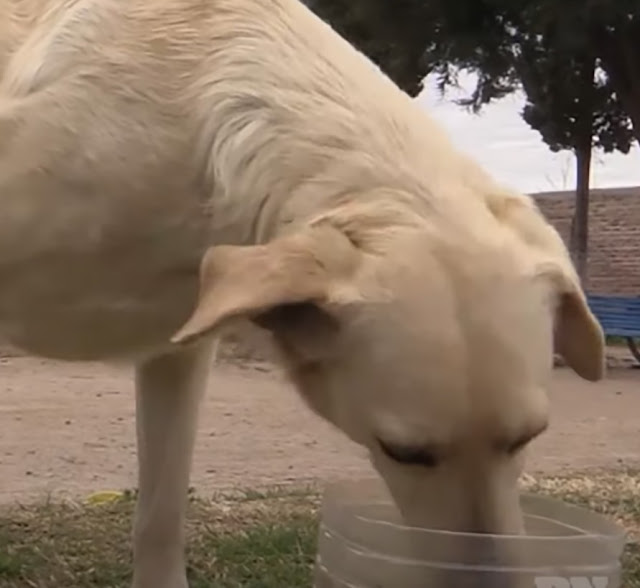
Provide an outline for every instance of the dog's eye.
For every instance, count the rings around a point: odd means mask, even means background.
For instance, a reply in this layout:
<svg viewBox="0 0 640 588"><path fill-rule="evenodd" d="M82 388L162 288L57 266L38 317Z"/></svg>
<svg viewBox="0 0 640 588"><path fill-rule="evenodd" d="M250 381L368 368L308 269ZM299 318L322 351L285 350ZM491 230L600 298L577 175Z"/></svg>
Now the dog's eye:
<svg viewBox="0 0 640 588"><path fill-rule="evenodd" d="M439 457L432 448L415 446L405 446L389 443L382 440L378 440L379 445L383 453L389 458L396 462L406 465L412 465L430 468L435 468L439 462Z"/></svg>

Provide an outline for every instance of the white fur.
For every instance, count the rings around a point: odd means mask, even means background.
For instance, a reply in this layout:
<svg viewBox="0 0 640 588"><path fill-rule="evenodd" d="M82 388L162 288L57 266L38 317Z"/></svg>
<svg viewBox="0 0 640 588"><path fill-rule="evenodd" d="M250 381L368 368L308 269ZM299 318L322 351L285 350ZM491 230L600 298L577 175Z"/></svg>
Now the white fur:
<svg viewBox="0 0 640 588"><path fill-rule="evenodd" d="M0 33L0 333L32 353L70 360L127 359L137 364L140 488L134 537L136 588L185 588L182 527L198 401L206 381L207 336L222 320L259 318L272 333L297 388L314 410L371 450L373 460L409 520L458 528L505 531L520 529L515 482L522 460L495 452L496 437L535 436L547 423L545 383L550 371L554 316L557 346L580 375L592 380L602 376L602 333L589 311L564 245L530 200L498 185L473 162L455 150L441 128L366 59L295 0L7 0ZM435 472L398 465L379 453L379 435L407 444L434 443L460 453Z"/></svg>

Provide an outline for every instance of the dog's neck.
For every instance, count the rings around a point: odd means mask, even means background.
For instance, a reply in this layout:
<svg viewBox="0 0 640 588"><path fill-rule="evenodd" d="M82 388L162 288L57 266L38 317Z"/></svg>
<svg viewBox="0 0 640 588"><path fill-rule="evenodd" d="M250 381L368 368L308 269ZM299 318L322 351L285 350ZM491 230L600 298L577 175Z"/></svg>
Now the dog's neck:
<svg viewBox="0 0 640 588"><path fill-rule="evenodd" d="M356 142L348 149L342 149L334 153L322 141L302 143L295 153L291 148L292 139L275 137L270 150L259 149L260 143L250 143L238 153L238 145L230 142L229 152L217 153L220 160L236 161L244 158L248 164L223 177L215 177L206 192L213 194L211 206L215 238L241 244L259 244L321 220L337 225L348 232L351 227L363 227L363 217L367 226L387 225L396 223L400 226L413 224L430 216L432 207L424 196L424 188L415 169L395 169L393 158L388 158L377 168L370 164L371 153ZM273 157L274 152L283 160L292 159L291 166L270 165L268 159Z"/></svg>
<svg viewBox="0 0 640 588"><path fill-rule="evenodd" d="M428 210L423 206L424 202L419 196L383 185L365 190L317 190L317 182L313 179L302 184L284 199L265 197L261 207L252 211L255 215L248 229L252 232L247 240L252 244L260 244L288 234L322 224L329 224L342 232L360 248L370 253L382 253L385 241L397 233L423 229L428 222Z"/></svg>

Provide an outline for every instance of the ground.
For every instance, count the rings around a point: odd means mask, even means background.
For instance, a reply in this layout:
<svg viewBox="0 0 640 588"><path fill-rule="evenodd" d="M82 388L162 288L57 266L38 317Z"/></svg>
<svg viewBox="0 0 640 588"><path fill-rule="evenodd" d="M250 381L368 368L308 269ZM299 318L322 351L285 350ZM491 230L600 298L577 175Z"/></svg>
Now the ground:
<svg viewBox="0 0 640 588"><path fill-rule="evenodd" d="M23 357L8 357L1 359L2 391L0 398L0 502L28 502L48 494L80 496L95 490L132 488L135 482L134 404L131 369L97 364L70 364ZM367 474L370 470L362 452L336 431L309 412L277 371L257 362L244 365L215 365L201 419L192 482L200 494L231 488L247 488L327 479L336 476ZM617 465L640 466L640 370L624 368L610 370L607 380L596 384L585 383L565 368L555 370L552 389L553 421L550 430L534 445L529 465L530 473L560 473L567 470L608 469Z"/></svg>

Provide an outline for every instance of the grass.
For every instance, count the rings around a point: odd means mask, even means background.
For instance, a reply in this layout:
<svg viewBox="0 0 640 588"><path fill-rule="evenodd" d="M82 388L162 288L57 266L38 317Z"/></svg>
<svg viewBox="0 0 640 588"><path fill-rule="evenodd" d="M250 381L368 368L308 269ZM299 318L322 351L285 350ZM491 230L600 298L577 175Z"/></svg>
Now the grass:
<svg viewBox="0 0 640 588"><path fill-rule="evenodd" d="M524 480L524 485L529 491L552 496L594 510L610 517L628 530L628 539L623 558L623 573L622 588L640 588L640 471L629 470L624 472L593 474L570 475L537 479L529 478Z"/></svg>
<svg viewBox="0 0 640 588"><path fill-rule="evenodd" d="M265 491L236 492L231 495L219 495L208 501L193 497L190 502L188 528L189 550L189 576L191 588L293 588L310 586L317 528L318 495L310 491L270 489ZM0 514L0 588L128 588L130 580L130 525L134 502L134 495L128 494L121 499L101 505L50 502L36 505L12 507Z"/></svg>
<svg viewBox="0 0 640 588"><path fill-rule="evenodd" d="M607 346L620 347L626 347L627 343L626 338L618 336L612 336L610 335L605 337Z"/></svg>
<svg viewBox="0 0 640 588"><path fill-rule="evenodd" d="M189 512L189 575L192 588L310 588L317 529L318 495L310 488L292 490L277 488L260 491L254 490L215 496L211 501L192 497ZM31 506L15 506L0 513L0 588L128 588L130 576L129 529L134 497L130 494L117 501L102 505L94 505L50 502ZM632 472L524 480L525 486L534 491L555 496L584 505L611 516L626 526L630 534L630 542L626 550L624 588L640 588L640 551L637 542L640 537L640 475Z"/></svg>

